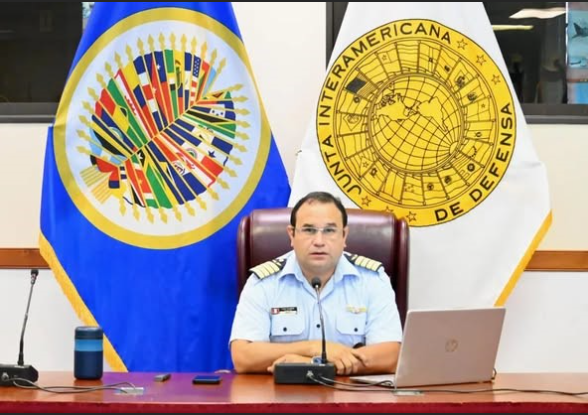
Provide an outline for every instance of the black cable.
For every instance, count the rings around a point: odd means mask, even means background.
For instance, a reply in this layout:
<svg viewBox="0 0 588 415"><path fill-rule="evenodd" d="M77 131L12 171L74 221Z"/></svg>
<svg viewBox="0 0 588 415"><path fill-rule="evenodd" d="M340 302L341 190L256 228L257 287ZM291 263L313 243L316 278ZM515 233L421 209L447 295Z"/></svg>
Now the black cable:
<svg viewBox="0 0 588 415"><path fill-rule="evenodd" d="M398 388L397 391L402 392L410 392L433 393L454 393L459 394L482 393L495 393L499 392L522 393L552 394L570 396L579 396L588 395L588 392L572 392L552 390L530 389L504 388L496 388L474 389L469 390L449 389L433 389L421 390Z"/></svg>
<svg viewBox="0 0 588 415"><path fill-rule="evenodd" d="M382 392L394 392L394 389L389 389L383 388L381 389L375 388L371 385L362 386L358 388L354 387L338 387L332 384L327 383L326 381L330 382L339 383L343 382L337 382L326 378L320 377L320 379L315 377L313 373L307 374L308 378L321 385L329 387L336 390L351 391L357 392L361 391ZM356 384L352 386L357 386ZM368 388L371 386L373 388Z"/></svg>
<svg viewBox="0 0 588 415"><path fill-rule="evenodd" d="M351 391L359 391L363 390L378 391L390 391L400 393L416 393L420 394L431 393L453 393L460 394L483 393L499 393L497 392L523 393L553 394L569 396L579 396L588 395L588 392L572 392L552 390L536 389L497 388L493 388L471 389L467 390L459 389L418 389L394 388L390 381L384 381L367 384L356 384L352 383L335 381L324 378L316 379L312 373L308 376L316 382L322 385L331 387L335 389ZM378 386L383 389L366 389L366 386L371 387ZM334 385L340 385L347 386L347 388L339 388ZM328 385L325 381L333 383Z"/></svg>
<svg viewBox="0 0 588 415"><path fill-rule="evenodd" d="M368 387L379 386L387 388L393 388L393 384L390 380L385 380L377 382L363 383L356 383L344 382L332 380L329 381L333 383L333 384L347 386L354 387L359 389ZM325 380L325 378L322 379Z"/></svg>
<svg viewBox="0 0 588 415"><path fill-rule="evenodd" d="M126 385L134 389L138 388L135 385L129 382L122 382L98 386L41 386L27 379L21 378L12 378L13 386L25 389L30 389L41 390L46 392L59 394L72 393L80 393L97 391L102 390L117 390L127 394L129 392L124 389L119 387L121 385ZM29 384L27 385L20 384L23 382Z"/></svg>

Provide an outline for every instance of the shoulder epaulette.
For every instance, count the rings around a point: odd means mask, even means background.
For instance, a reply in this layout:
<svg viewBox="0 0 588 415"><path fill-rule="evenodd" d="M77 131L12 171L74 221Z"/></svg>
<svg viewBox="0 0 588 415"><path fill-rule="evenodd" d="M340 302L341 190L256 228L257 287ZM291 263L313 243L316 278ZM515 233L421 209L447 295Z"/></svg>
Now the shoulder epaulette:
<svg viewBox="0 0 588 415"><path fill-rule="evenodd" d="M355 254L345 254L346 258L353 264L360 267L365 268L372 271L378 271L383 265L381 262L362 256Z"/></svg>
<svg viewBox="0 0 588 415"><path fill-rule="evenodd" d="M259 279L263 279L278 272L283 269L286 263L286 258L277 258L272 260L265 262L250 269L249 271L255 275Z"/></svg>

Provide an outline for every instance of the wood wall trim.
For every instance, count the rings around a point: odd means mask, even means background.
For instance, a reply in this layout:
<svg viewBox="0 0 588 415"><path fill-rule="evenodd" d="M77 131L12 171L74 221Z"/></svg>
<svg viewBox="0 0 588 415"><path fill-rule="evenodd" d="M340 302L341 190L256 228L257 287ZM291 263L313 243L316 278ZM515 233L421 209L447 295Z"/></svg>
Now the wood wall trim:
<svg viewBox="0 0 588 415"><path fill-rule="evenodd" d="M536 251L526 269L528 271L588 271L588 251Z"/></svg>
<svg viewBox="0 0 588 415"><path fill-rule="evenodd" d="M0 269L21 269L36 268L47 269L48 266L37 248L0 248Z"/></svg>
<svg viewBox="0 0 588 415"><path fill-rule="evenodd" d="M526 270L529 271L588 271L588 251L537 251L533 256ZM19 269L38 268L45 269L49 267L41 256L39 250L35 248L0 248L0 269Z"/></svg>

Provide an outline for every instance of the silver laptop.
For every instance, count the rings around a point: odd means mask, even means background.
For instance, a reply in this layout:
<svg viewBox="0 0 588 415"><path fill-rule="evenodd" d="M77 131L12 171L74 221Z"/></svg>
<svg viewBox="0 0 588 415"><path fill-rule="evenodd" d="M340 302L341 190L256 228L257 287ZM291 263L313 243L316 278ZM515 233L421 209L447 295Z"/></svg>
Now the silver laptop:
<svg viewBox="0 0 588 415"><path fill-rule="evenodd" d="M494 367L505 315L505 309L500 307L479 309L433 310L409 310L407 316L396 374L355 376L351 377L352 381L364 383L377 383L385 381L397 387L451 384L490 381L493 377Z"/></svg>

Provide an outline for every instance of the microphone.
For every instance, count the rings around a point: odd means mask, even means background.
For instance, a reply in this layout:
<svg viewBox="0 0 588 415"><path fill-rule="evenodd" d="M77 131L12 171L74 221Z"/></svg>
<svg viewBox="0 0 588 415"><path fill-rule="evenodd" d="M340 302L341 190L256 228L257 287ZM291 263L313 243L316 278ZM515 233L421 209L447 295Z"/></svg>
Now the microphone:
<svg viewBox="0 0 588 415"><path fill-rule="evenodd" d="M311 281L311 285L315 290L317 294L317 299L321 328L322 342L321 363L279 363L274 366L274 382L277 384L316 384L331 385L326 381L334 381L336 373L336 368L334 364L328 362L326 350L326 340L322 307L320 299L320 288L322 284L320 278L314 277Z"/></svg>
<svg viewBox="0 0 588 415"><path fill-rule="evenodd" d="M33 367L29 365L24 365L24 337L32 295L34 285L39 273L37 269L31 269L31 283L23 325L20 338L19 353L17 365L8 365L0 364L0 386L12 386L19 383L17 382L23 379L32 382L36 382L38 379L38 371ZM26 382L25 385L29 382Z"/></svg>
<svg viewBox="0 0 588 415"><path fill-rule="evenodd" d="M31 269L31 283L27 305L25 315L21 332L19 350L18 365L23 367L24 363L24 337L26 326L28 320L28 316L32 295L33 287L35 283L38 276L38 269Z"/></svg>
<svg viewBox="0 0 588 415"><path fill-rule="evenodd" d="M314 288L317 294L317 300L319 311L319 315L321 327L322 340L322 344L321 363L326 364L328 363L326 350L326 340L322 307L320 296L320 289L322 285L320 278L314 277L311 282L312 287Z"/></svg>

